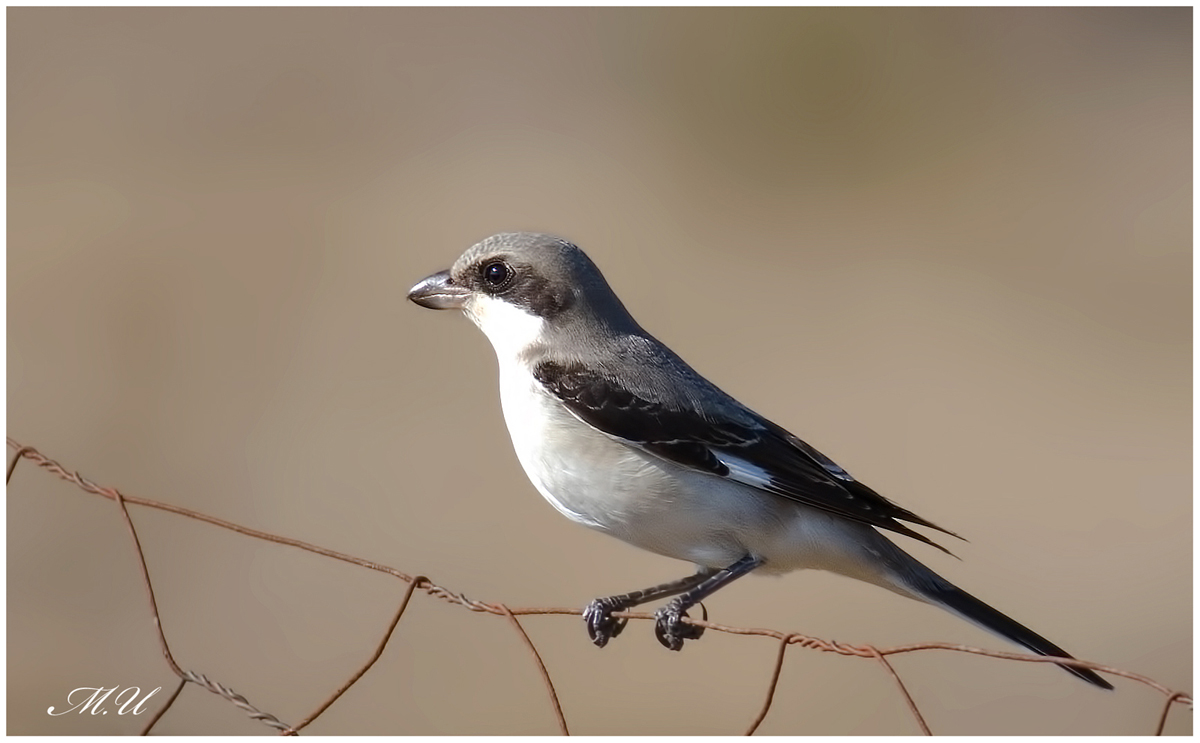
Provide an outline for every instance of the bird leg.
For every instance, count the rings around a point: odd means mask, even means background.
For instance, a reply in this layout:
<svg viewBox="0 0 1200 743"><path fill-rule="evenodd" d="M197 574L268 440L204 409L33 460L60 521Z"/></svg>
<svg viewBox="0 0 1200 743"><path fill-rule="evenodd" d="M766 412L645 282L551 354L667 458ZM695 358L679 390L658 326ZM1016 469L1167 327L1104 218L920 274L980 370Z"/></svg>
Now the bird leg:
<svg viewBox="0 0 1200 743"><path fill-rule="evenodd" d="M683 621L687 616L687 610L729 583L761 566L765 561L761 557L747 555L728 567L715 571L710 570L705 577L657 611L655 615L655 634L660 643L671 650L680 650L685 640L698 638L702 633L703 629L687 624Z"/></svg>
<svg viewBox="0 0 1200 743"><path fill-rule="evenodd" d="M700 568L694 575L648 588L610 597L596 599L589 603L583 614L591 640L599 647L604 647L610 639L619 635L627 623L628 619L615 619L610 615L615 612L624 611L635 606L664 597L676 595L697 587L721 571L711 568Z"/></svg>

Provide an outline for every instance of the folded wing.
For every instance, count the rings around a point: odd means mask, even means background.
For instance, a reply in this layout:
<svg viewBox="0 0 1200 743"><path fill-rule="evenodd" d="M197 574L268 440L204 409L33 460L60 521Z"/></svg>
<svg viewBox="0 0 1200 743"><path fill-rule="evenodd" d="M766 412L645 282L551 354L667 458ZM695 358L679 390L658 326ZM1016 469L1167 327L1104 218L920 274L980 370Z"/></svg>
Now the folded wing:
<svg viewBox="0 0 1200 743"><path fill-rule="evenodd" d="M580 420L605 433L673 463L732 480L850 519L908 536L949 553L945 548L901 522L908 522L958 536L895 504L853 478L844 469L799 438L741 405L686 367L691 389L704 392L704 399L685 398L655 389L632 390L593 366L542 361L535 368L535 378Z"/></svg>

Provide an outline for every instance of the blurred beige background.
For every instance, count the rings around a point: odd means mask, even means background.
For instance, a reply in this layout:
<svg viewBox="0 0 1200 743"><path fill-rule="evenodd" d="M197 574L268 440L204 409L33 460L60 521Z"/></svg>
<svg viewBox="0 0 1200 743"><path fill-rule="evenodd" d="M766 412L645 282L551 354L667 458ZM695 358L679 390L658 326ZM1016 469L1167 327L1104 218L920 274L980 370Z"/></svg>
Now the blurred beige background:
<svg viewBox="0 0 1200 743"><path fill-rule="evenodd" d="M640 321L723 388L813 443L888 497L968 537L956 561L909 541L906 547L957 583L1081 656L1191 690L1191 9L677 9L13 9L8 10L8 433L100 483L421 573L470 597L519 605L568 606L686 574L691 569L569 524L535 494L511 452L498 405L492 349L467 320L406 304L406 289L485 235L514 228L558 232L586 248ZM383 576L148 509L134 509L176 658L288 721L297 722L369 656L403 588ZM126 532L114 506L25 465L18 468L8 498L8 733L133 733L146 718L45 714L80 685L174 686L156 643ZM533 664L506 622L418 595L379 665L308 730L314 734L555 733L556 727ZM528 617L574 733L737 734L756 716L777 643L712 633L675 655L660 648L643 622L601 652L574 618ZM1128 681L1106 695L1053 668L929 652L894 659L935 733L1150 733L1163 697ZM1012 648L941 611L828 574L741 581L707 603L713 620L882 646L933 640ZM913 734L917 728L877 663L793 649L762 734ZM190 686L156 732L269 734L222 700ZM1167 731L1191 733L1191 713L1179 709Z"/></svg>

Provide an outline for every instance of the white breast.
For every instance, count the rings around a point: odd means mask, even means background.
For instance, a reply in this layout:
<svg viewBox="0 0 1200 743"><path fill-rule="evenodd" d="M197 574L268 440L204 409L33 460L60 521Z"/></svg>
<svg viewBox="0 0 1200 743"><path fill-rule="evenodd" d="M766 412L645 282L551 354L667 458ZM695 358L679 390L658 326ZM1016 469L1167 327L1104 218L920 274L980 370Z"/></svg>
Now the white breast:
<svg viewBox="0 0 1200 743"><path fill-rule="evenodd" d="M725 491L742 486L700 473L686 470L604 434L581 421L540 387L523 365L501 363L501 394L504 414L517 455L532 484L553 507L572 520L652 552L700 564L724 567L748 552L745 543L736 534L757 520L752 502Z"/></svg>
<svg viewBox="0 0 1200 743"><path fill-rule="evenodd" d="M609 532L613 516L609 500L600 494L606 472L633 456L626 447L586 427L541 388L532 375L523 354L540 340L544 327L544 319L502 300L484 295L475 295L465 308L467 316L476 323L492 343L499 361L501 394L504 415L518 459L535 488L559 511L574 521Z"/></svg>
<svg viewBox="0 0 1200 743"><path fill-rule="evenodd" d="M523 364L502 364L500 377L503 412L517 456L532 484L557 510L572 520L603 531L616 531L640 498L630 498L630 479L645 479L645 467L638 452L592 429L575 417L542 389Z"/></svg>

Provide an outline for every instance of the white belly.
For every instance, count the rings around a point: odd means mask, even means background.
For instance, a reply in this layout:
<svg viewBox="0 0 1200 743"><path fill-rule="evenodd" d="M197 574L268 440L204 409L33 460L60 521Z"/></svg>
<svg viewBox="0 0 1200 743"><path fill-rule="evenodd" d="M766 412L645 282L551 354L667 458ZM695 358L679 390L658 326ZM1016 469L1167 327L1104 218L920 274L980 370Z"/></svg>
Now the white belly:
<svg viewBox="0 0 1200 743"><path fill-rule="evenodd" d="M647 550L707 567L724 568L749 553L767 560L760 573L780 573L809 568L829 570L897 590L876 568L878 544L887 540L870 527L816 510L749 486L679 466L614 439L581 422L542 389L524 369L501 375L501 396L505 418L518 457L529 479L546 500L568 518Z"/></svg>

